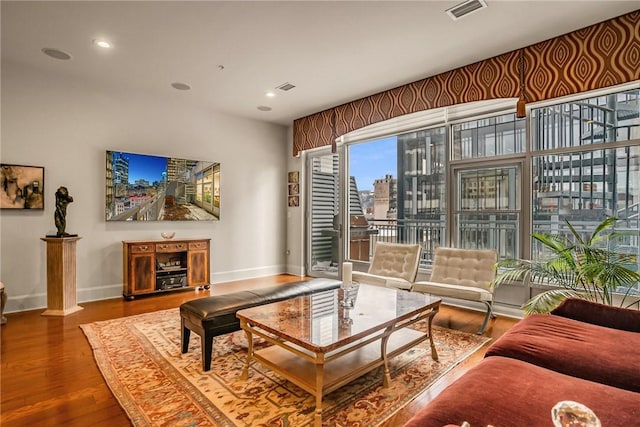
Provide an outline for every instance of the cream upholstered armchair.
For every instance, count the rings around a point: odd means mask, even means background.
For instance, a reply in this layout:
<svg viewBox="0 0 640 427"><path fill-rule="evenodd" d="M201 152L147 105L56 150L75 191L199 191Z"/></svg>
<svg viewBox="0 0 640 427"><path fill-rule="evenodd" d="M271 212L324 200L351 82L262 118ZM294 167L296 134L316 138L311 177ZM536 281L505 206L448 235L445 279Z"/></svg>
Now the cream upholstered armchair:
<svg viewBox="0 0 640 427"><path fill-rule="evenodd" d="M375 248L373 256L371 260L368 272L353 272L352 279L358 282L399 289L410 290L417 275L421 254L421 246L417 244L404 244L381 242L377 242Z"/></svg>
<svg viewBox="0 0 640 427"><path fill-rule="evenodd" d="M474 249L462 249L438 247L435 252L430 281L417 281L412 287L412 291L421 292L443 297L481 302L485 304L487 309L483 323L477 334L483 334L485 330L490 316L496 318L492 311L493 295L493 289L489 286L496 274L494 267L497 261L497 254L496 250Z"/></svg>

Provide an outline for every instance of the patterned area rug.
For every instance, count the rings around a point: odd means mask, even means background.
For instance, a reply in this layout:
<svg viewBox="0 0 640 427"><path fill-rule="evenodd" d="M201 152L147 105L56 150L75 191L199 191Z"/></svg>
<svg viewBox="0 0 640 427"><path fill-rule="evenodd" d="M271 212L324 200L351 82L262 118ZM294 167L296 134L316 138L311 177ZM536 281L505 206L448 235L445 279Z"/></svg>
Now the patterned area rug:
<svg viewBox="0 0 640 427"><path fill-rule="evenodd" d="M180 321L178 308L151 313L92 323L81 326L93 349L96 361L107 383L135 426L312 426L315 403L313 396L257 363L252 365L248 382L239 379L246 355L246 337L243 331L216 337L211 371L204 373L201 366L199 337L192 333L189 353L180 353ZM427 341L391 360L392 385L387 388L382 387L382 372L378 369L325 396L323 400L323 426L375 426L386 420L439 378L487 342L488 338L447 329L434 327L434 338L440 359L439 363L432 361ZM418 323L416 328L424 329L427 325Z"/></svg>

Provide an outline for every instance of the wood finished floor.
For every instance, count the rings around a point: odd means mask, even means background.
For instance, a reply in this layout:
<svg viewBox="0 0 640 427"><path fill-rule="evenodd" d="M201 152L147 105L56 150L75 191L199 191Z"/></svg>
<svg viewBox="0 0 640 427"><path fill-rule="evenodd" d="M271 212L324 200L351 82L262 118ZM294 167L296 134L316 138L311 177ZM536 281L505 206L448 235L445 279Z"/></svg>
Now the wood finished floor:
<svg viewBox="0 0 640 427"><path fill-rule="evenodd" d="M41 317L42 310L8 314L8 323L0 329L0 373L1 379L0 424L4 427L32 426L99 427L131 426L129 420L106 384L95 363L91 349L79 325L87 323L177 307L182 303L209 294L204 292L184 291L125 301L120 298L81 304L85 310L63 317ZM384 427L401 426L444 388L481 360L486 346L442 378L432 387L383 424ZM482 323L483 313L443 306L434 321L436 325L474 333ZM280 275L215 285L210 292L214 295L239 290L285 283L298 280L299 276ZM499 317L490 323L485 335L496 339L517 322L513 319Z"/></svg>

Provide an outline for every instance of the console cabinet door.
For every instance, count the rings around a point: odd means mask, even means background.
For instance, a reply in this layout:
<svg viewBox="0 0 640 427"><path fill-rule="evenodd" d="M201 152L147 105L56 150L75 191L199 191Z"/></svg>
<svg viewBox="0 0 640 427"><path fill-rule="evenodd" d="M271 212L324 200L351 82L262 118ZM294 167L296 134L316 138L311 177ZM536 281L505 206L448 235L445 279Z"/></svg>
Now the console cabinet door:
<svg viewBox="0 0 640 427"><path fill-rule="evenodd" d="M188 282L189 286L197 286L207 284L209 284L209 250L199 250L190 250L188 254Z"/></svg>
<svg viewBox="0 0 640 427"><path fill-rule="evenodd" d="M131 294L139 294L153 292L155 291L155 257L153 253L148 253L144 254L131 254L129 272L130 288Z"/></svg>

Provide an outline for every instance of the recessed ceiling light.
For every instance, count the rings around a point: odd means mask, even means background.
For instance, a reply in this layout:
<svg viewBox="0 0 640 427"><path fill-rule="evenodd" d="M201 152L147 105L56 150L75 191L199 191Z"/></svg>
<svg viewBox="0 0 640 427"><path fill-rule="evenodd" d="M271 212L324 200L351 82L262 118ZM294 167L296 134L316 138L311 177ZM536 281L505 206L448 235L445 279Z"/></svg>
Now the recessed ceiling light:
<svg viewBox="0 0 640 427"><path fill-rule="evenodd" d="M43 48L41 51L45 54L53 58L60 60L68 60L72 58L70 54L59 49L53 48Z"/></svg>
<svg viewBox="0 0 640 427"><path fill-rule="evenodd" d="M270 91L268 92L266 92L265 95L267 97L275 97L275 93Z"/></svg>
<svg viewBox="0 0 640 427"><path fill-rule="evenodd" d="M177 82L173 82L175 83L171 83L171 86L176 89L179 90L184 90L182 91L190 90L191 88L191 86L185 83Z"/></svg>
<svg viewBox="0 0 640 427"><path fill-rule="evenodd" d="M102 39L97 39L93 40L93 42L95 45L101 48L108 49L112 47L111 43L106 40Z"/></svg>
<svg viewBox="0 0 640 427"><path fill-rule="evenodd" d="M271 107L267 106L258 106L257 109L264 112L271 111L272 109Z"/></svg>

